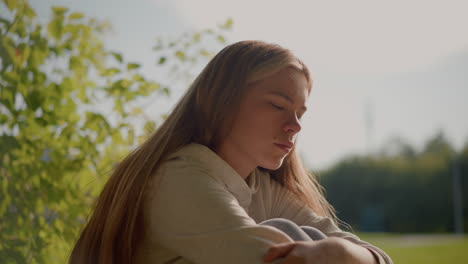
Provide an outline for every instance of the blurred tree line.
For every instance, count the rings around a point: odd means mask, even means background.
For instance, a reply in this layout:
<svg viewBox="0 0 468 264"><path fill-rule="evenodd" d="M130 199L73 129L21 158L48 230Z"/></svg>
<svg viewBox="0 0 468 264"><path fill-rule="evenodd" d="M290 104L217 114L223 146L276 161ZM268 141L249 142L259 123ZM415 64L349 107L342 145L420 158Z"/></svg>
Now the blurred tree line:
<svg viewBox="0 0 468 264"><path fill-rule="evenodd" d="M458 168L461 181L457 186L462 192L462 203L464 215L463 221L466 233L468 222L468 141L461 151L457 152L440 131L432 138L427 141L423 149L419 151L400 138L393 139L378 153L362 156L351 156L344 159L331 168L320 173L320 181L326 189L327 198L337 210L340 218L354 228L361 231L414 232L454 232L454 195L453 175Z"/></svg>
<svg viewBox="0 0 468 264"><path fill-rule="evenodd" d="M189 68L209 59L215 53L209 50L225 44L224 33L231 28L232 21L228 20L214 29L186 33L176 38L159 38L154 45L154 62L160 72L168 73L163 80L153 80L143 75L138 62L127 61L122 53L108 49L102 41L104 34L111 28L109 24L69 10L65 7L53 7L51 16L45 24L38 21L36 13L26 0L3 0L0 5L0 109L0 263L64 263L94 201L113 166L135 145L156 128L156 115L148 112L141 106L154 102L155 98L168 96L173 88L169 77L182 78ZM144 131L137 130L144 126Z"/></svg>

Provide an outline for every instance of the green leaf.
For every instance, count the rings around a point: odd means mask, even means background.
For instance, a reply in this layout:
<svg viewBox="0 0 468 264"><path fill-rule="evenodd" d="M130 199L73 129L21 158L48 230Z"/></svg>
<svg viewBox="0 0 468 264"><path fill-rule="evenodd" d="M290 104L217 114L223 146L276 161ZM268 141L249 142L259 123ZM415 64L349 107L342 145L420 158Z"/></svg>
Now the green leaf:
<svg viewBox="0 0 468 264"><path fill-rule="evenodd" d="M123 62L123 58L121 54L116 52L111 52L112 56L119 62Z"/></svg>
<svg viewBox="0 0 468 264"><path fill-rule="evenodd" d="M196 32L193 36L194 43L195 42L199 42L200 40L200 36L202 35L198 32Z"/></svg>
<svg viewBox="0 0 468 264"><path fill-rule="evenodd" d="M144 126L144 129L146 133L150 133L154 131L155 129L156 131L156 122L154 121L147 121Z"/></svg>
<svg viewBox="0 0 468 264"><path fill-rule="evenodd" d="M80 19L84 17L84 14L77 12L73 12L75 13L71 13L69 16L69 19L72 20Z"/></svg>
<svg viewBox="0 0 468 264"><path fill-rule="evenodd" d="M160 65L165 63L166 59L167 58L163 56L162 58L161 56L158 62L159 65L160 63Z"/></svg>
<svg viewBox="0 0 468 264"><path fill-rule="evenodd" d="M6 25L6 27L9 27L10 25L10 21L1 17L0 18L0 23L2 23Z"/></svg>
<svg viewBox="0 0 468 264"><path fill-rule="evenodd" d="M121 98L118 98L114 100L114 111L116 111L121 114L123 114L124 110L122 102L123 101L119 99Z"/></svg>
<svg viewBox="0 0 468 264"><path fill-rule="evenodd" d="M127 65L127 69L129 70L136 69L140 67L140 64L134 63L128 63Z"/></svg>
<svg viewBox="0 0 468 264"><path fill-rule="evenodd" d="M233 24L233 22L232 18L228 18L223 26L225 30L226 29L231 29Z"/></svg>
<svg viewBox="0 0 468 264"><path fill-rule="evenodd" d="M116 130L112 135L112 139L113 143L121 143L123 140L123 138L120 131L118 130Z"/></svg>
<svg viewBox="0 0 468 264"><path fill-rule="evenodd" d="M226 42L225 38L221 35L218 35L217 39L218 37L218 41L219 41L223 44L227 43Z"/></svg>
<svg viewBox="0 0 468 264"><path fill-rule="evenodd" d="M9 10L12 11L17 7L18 1L16 0L4 0L4 2Z"/></svg>
<svg viewBox="0 0 468 264"><path fill-rule="evenodd" d="M205 49L201 49L200 51L200 55L207 57L210 57L212 54Z"/></svg>
<svg viewBox="0 0 468 264"><path fill-rule="evenodd" d="M133 80L137 82L144 82L145 80L145 79L142 75L138 74L136 74L133 76Z"/></svg>
<svg viewBox="0 0 468 264"><path fill-rule="evenodd" d="M152 82L148 84L148 89L152 91L156 90L160 88L160 85L161 84Z"/></svg>
<svg viewBox="0 0 468 264"><path fill-rule="evenodd" d="M7 262L4 263L26 263L28 262L23 253L22 250L18 250L23 247L13 247L13 249L9 248L7 248L4 250L2 250L2 254L4 254L5 259L2 258L2 259ZM7 244L11 243L10 240Z"/></svg>
<svg viewBox="0 0 468 264"><path fill-rule="evenodd" d="M114 76L116 74L122 72L117 68L110 68L106 69L102 75L103 76Z"/></svg>
<svg viewBox="0 0 468 264"><path fill-rule="evenodd" d="M11 72L5 72L3 73L3 77L4 77L6 81L11 82L15 83L13 82L19 81L20 77L17 73L18 72L13 71ZM2 89L4 89L3 87Z"/></svg>
<svg viewBox="0 0 468 264"><path fill-rule="evenodd" d="M27 17L31 19L35 17L36 15L36 14L32 8L30 6L26 4L24 7L24 13Z"/></svg>
<svg viewBox="0 0 468 264"><path fill-rule="evenodd" d="M71 56L69 60L69 69L73 71L81 69L83 67L82 62L80 57L76 56Z"/></svg>
<svg viewBox="0 0 468 264"><path fill-rule="evenodd" d="M186 56L184 52L179 50L177 52L176 50L175 56L178 58L183 61L186 59Z"/></svg>
<svg viewBox="0 0 468 264"><path fill-rule="evenodd" d="M53 6L52 9L53 13L58 16L60 16L64 14L68 11L68 8L59 6Z"/></svg>
<svg viewBox="0 0 468 264"><path fill-rule="evenodd" d="M62 34L63 25L63 21L60 19L54 19L49 23L47 28L50 35L57 40L61 38Z"/></svg>
<svg viewBox="0 0 468 264"><path fill-rule="evenodd" d="M41 93L37 90L33 90L25 99L26 102L30 108L34 111L39 107L41 106Z"/></svg>

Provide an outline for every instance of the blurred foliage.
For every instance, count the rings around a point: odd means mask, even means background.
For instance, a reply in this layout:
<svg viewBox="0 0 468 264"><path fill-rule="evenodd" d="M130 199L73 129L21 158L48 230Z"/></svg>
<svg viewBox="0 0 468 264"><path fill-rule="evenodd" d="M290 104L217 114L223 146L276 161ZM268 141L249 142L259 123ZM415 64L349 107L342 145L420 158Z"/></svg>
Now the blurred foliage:
<svg viewBox="0 0 468 264"><path fill-rule="evenodd" d="M148 118L138 104L141 98L159 97L169 95L171 87L146 78L142 75L139 63L126 61L123 54L106 49L102 42L102 37L110 27L107 23L97 21L81 13L71 12L66 7L53 7L51 19L45 25L37 21L36 14L26 0L4 0L3 4L8 13L0 16L0 241L0 263L64 263L95 198L116 162L135 145L156 128L153 118ZM207 60L213 54L204 48L200 48L202 36L211 35L211 42L225 44L221 33L230 28L231 21L227 20L227 28L220 27L218 31L207 31L193 32L190 39L158 40L157 51L168 55L156 59L161 70L170 65L171 60L183 62L171 67L173 72L184 73L185 59L193 63L203 59ZM146 134L137 133L136 125L138 119L142 119ZM188 54L189 47L198 47L198 54Z"/></svg>
<svg viewBox="0 0 468 264"><path fill-rule="evenodd" d="M156 45L152 48L157 54L156 64L165 66L164 72L165 82L173 85L182 82L184 89L187 82L193 80L195 76L199 74L204 66L204 62L208 61L206 59L211 58L217 53L219 46L223 47L228 44L224 34L232 28L233 21L229 17L224 23L218 24L216 29L207 29L195 32L186 32L175 38L160 36L156 39ZM200 59L205 59L203 62Z"/></svg>
<svg viewBox="0 0 468 264"><path fill-rule="evenodd" d="M379 153L367 156L353 156L346 158L331 168L321 173L320 180L326 190L327 198L337 210L340 218L352 226L362 231L411 232L454 232L453 179L454 165L459 167L463 197L465 233L468 226L468 142L458 154L441 133L437 133L434 137L427 141L423 149L419 152L402 139L394 139Z"/></svg>

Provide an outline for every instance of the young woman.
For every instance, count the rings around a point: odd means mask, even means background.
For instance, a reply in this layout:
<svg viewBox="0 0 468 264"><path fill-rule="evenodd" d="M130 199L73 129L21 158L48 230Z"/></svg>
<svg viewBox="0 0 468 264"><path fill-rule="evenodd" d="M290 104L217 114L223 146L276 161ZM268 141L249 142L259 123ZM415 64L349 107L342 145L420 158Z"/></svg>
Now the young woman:
<svg viewBox="0 0 468 264"><path fill-rule="evenodd" d="M267 262L278 263L393 263L388 255L380 249L337 227L337 220L333 208L325 199L321 187L314 177L304 168L296 152L296 138L301 129L301 119L306 111L306 104L312 88L312 80L306 66L288 50L277 45L256 41L242 41L226 47L211 60L177 104L163 124L140 146L132 152L117 166L100 195L95 207L70 256L70 263L149 263L254 264Z"/></svg>

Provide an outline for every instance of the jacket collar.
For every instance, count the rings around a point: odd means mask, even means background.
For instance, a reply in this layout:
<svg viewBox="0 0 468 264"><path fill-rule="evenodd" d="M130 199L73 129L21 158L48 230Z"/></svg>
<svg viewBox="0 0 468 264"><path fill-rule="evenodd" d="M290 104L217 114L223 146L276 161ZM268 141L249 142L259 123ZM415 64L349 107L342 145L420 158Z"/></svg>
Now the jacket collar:
<svg viewBox="0 0 468 264"><path fill-rule="evenodd" d="M248 175L249 181L248 183L224 160L216 153L206 146L201 144L192 142L184 146L175 152L171 157L176 156L182 156L207 169L210 175L222 181L230 192L235 196L241 206L247 211L252 200L252 195L257 192L259 185L258 179L260 172L258 168L255 169Z"/></svg>

